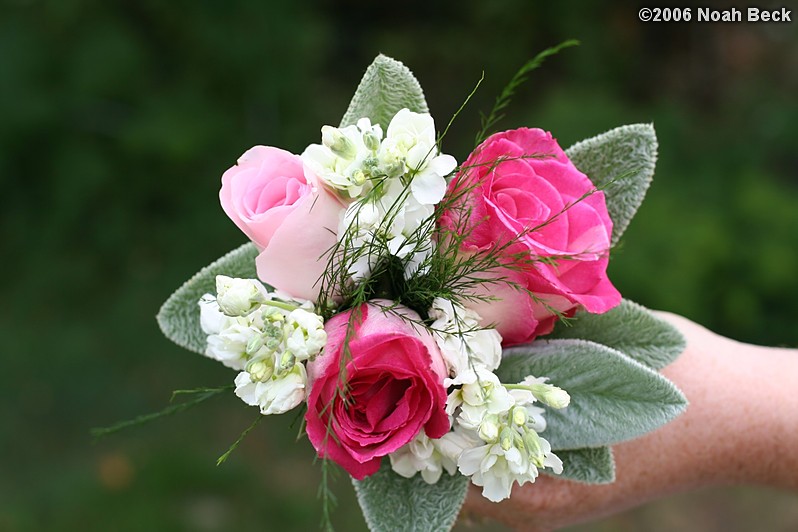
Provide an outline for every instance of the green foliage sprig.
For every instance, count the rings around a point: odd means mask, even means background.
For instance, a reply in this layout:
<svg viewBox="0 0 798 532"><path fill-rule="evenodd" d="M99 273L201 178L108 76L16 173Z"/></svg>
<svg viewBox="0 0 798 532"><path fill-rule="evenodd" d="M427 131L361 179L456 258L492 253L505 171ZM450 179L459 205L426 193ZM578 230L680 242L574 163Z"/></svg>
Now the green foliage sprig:
<svg viewBox="0 0 798 532"><path fill-rule="evenodd" d="M196 395L193 399L182 403L171 405L157 412L141 415L129 420L118 422L110 426L91 429L90 433L96 439L100 439L125 429L138 426L169 416L180 413L202 403L211 398L233 389L233 384L214 388L199 388L187 390L177 390L172 393L172 400L179 395Z"/></svg>
<svg viewBox="0 0 798 532"><path fill-rule="evenodd" d="M487 116L482 115L481 125L481 129L476 135L474 144L477 146L488 137L490 129L506 115L503 112L509 105L516 90L527 80L530 73L541 66L547 57L557 54L561 50L568 47L579 45L579 41L571 39L563 42L558 45L545 50L541 52L522 66L516 73L497 98L490 112Z"/></svg>

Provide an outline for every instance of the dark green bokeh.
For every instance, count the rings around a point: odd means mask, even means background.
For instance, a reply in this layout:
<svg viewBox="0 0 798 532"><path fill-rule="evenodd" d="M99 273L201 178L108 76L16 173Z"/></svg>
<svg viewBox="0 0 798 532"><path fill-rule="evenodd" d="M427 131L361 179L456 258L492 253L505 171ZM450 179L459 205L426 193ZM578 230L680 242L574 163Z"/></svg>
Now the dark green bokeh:
<svg viewBox="0 0 798 532"><path fill-rule="evenodd" d="M654 121L661 144L655 185L612 260L611 276L624 295L648 306L678 312L736 339L770 345L798 344L798 101L798 45L793 24L640 24L635 4L509 1L378 4L323 1L312 7L287 7L289 2L131 2L4 0L0 4L0 151L3 303L1 313L0 530L314 530L321 514L314 493L321 474L306 441L293 445L292 415L263 422L226 464L216 469L214 461L257 414L229 396L181 416L92 445L88 428L163 407L173 389L229 383L232 373L218 364L174 347L160 335L153 317L165 297L196 270L246 240L218 207L219 176L249 146L266 143L297 152L318 139L321 124L337 124L365 67L379 51L406 62L421 81L437 124L446 122L485 70L485 83L446 139L446 149L461 161L470 149L478 118L519 65L540 50L570 37L584 43L551 60L522 89L501 127L538 126L552 131L564 146L622 124ZM794 495L744 489L662 502L597 525L602 530L779 530L798 525ZM337 483L342 505L335 518L341 531L364 528L345 477ZM757 399L742 391L741 401Z"/></svg>

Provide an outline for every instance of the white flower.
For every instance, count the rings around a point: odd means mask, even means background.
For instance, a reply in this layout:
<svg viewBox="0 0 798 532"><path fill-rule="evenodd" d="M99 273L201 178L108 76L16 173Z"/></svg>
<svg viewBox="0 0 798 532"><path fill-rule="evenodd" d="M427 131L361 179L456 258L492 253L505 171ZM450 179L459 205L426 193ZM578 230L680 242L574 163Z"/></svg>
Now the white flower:
<svg viewBox="0 0 798 532"><path fill-rule="evenodd" d="M221 362L226 366L238 370L244 369L247 359L247 347L252 339L260 334L258 330L252 327L247 323L246 318L234 318L218 333L209 335L207 339L206 356Z"/></svg>
<svg viewBox="0 0 798 532"><path fill-rule="evenodd" d="M455 379L444 379L444 387L463 385L454 391L447 397L446 412L453 416L458 408L461 409L456 421L466 429L479 430L484 418L488 415L499 415L507 413L514 405L514 399L508 391L499 381L495 374L482 367L478 367L461 372Z"/></svg>
<svg viewBox="0 0 798 532"><path fill-rule="evenodd" d="M446 457L436 448L435 441L428 438L422 429L416 438L393 453L389 455L391 466L396 473L406 478L410 478L420 471L423 480L429 484L435 484L439 479L444 469L452 476L456 470L456 462Z"/></svg>
<svg viewBox="0 0 798 532"><path fill-rule="evenodd" d="M230 368L238 370L243 369L247 358L247 347L252 338L257 335L258 331L250 326L251 317L239 318L230 317L222 313L215 297L210 294L204 294L199 302L200 312L200 324L203 331L208 335L205 355L222 363Z"/></svg>
<svg viewBox="0 0 798 532"><path fill-rule="evenodd" d="M286 323L284 327L285 340L287 349L294 356L297 361L304 361L317 355L326 343L327 335L324 329L324 322L322 317L314 313L300 308L293 311L287 316Z"/></svg>
<svg viewBox="0 0 798 532"><path fill-rule="evenodd" d="M385 141L380 149L388 154L393 154L396 159L403 159L404 164L411 169L418 169L433 155L436 148L436 135L434 121L429 113L417 113L405 108L397 112L392 119L387 129Z"/></svg>
<svg viewBox="0 0 798 532"><path fill-rule="evenodd" d="M491 443L465 450L461 454L458 461L458 468L463 475L471 477L472 484L483 487L482 495L493 502L498 502L510 496L513 483L523 484L527 482L534 482L538 475L538 468L548 467L558 474L562 472L562 461L552 453L548 442L532 431L533 438L520 438ZM537 441L535 449L530 453L527 442Z"/></svg>
<svg viewBox="0 0 798 532"><path fill-rule="evenodd" d="M443 466L451 475L456 468L456 465L463 451L482 445L483 443L474 432L464 428L458 424L454 424L453 430L433 442L438 452L440 453Z"/></svg>
<svg viewBox="0 0 798 532"><path fill-rule="evenodd" d="M307 147L301 156L304 162L331 188L347 193L352 198L358 197L371 188L369 179L378 173L376 169L377 162L376 153L383 135L380 125L372 125L367 117L358 121L356 125L339 128L328 126L322 127L322 145L314 144Z"/></svg>
<svg viewBox="0 0 798 532"><path fill-rule="evenodd" d="M491 371L499 367L502 355L501 336L494 328L482 328L479 324L480 316L475 312L442 298L435 298L432 307L429 311L429 317L435 320L430 327L452 374L456 376L470 368L481 366Z"/></svg>
<svg viewBox="0 0 798 532"><path fill-rule="evenodd" d="M451 433L459 445L441 448L441 454L456 460L461 474L471 477L473 484L483 487L483 496L495 502L508 498L514 483L534 482L540 469L547 468L558 474L562 472L562 462L552 451L549 442L538 434L547 428L543 409L534 404L544 396L551 400L545 404L563 404L565 391L545 383L545 379L528 376L522 383L503 385L494 374L483 366L477 366L459 374L456 378L444 380L444 386L461 386L448 395L446 409L454 428Z"/></svg>
<svg viewBox="0 0 798 532"><path fill-rule="evenodd" d="M245 371L239 373L235 380L236 387L235 394L243 400L246 404L259 407L261 414L266 415L284 413L299 405L305 398L307 377L304 365L296 363L290 371L281 375L275 373L263 381L252 378L257 376Z"/></svg>
<svg viewBox="0 0 798 532"><path fill-rule="evenodd" d="M425 165L421 169L414 177L411 183L411 188L413 195L418 202L425 205L436 205L441 201L445 194L447 186L445 176L449 175L456 168L457 163L453 156L442 154L434 157Z"/></svg>
<svg viewBox="0 0 798 532"><path fill-rule="evenodd" d="M216 275L216 281L217 295L216 299L220 309L225 314L232 317L245 316L260 306L261 303L265 301L267 292L264 286L258 281L254 279L245 279L233 278L222 275Z"/></svg>
<svg viewBox="0 0 798 532"><path fill-rule="evenodd" d="M438 153L434 121L431 116L402 109L393 117L384 140L380 125L372 125L368 119L360 119L356 126L337 128L326 126L322 128L322 144L308 146L302 155L303 161L330 187L354 199L347 209L338 227L338 240L347 242L347 248L356 251L349 255L348 272L356 282L368 277L376 263L388 254L403 260L407 279L422 269L433 249L430 236L434 227L434 207L444 196L447 186L445 177L453 171L457 164L453 157Z"/></svg>
<svg viewBox="0 0 798 532"><path fill-rule="evenodd" d="M233 319L221 312L215 296L211 294L204 294L198 302L200 309L200 323L202 331L208 335L217 334L229 324Z"/></svg>
<svg viewBox="0 0 798 532"><path fill-rule="evenodd" d="M243 370L256 359L261 361L268 357L272 359L270 370L280 375L293 371L296 364L317 355L326 343L326 335L323 318L315 313L313 303L269 292L256 280L233 279L218 275L217 280L229 306L243 309L257 299L258 303L244 315L232 317L221 312L219 300L207 293L199 301L201 327L207 335L206 355L236 370ZM259 296L252 296L253 288Z"/></svg>
<svg viewBox="0 0 798 532"><path fill-rule="evenodd" d="M434 205L440 202L444 195L447 187L445 176L451 173L457 165L453 157L438 153L434 121L429 114L416 113L403 108L393 118L387 129L386 137L381 146L378 158L382 166L387 167L403 166L403 173L411 174L411 189L414 199L422 205Z"/></svg>
<svg viewBox="0 0 798 532"><path fill-rule="evenodd" d="M516 480L517 476L511 472L505 455L507 452L498 444L489 444L467 450L462 453L458 462L458 468L463 475L471 477L471 482L478 486L483 486L482 495L493 502L498 502L509 497L511 492L513 482ZM520 454L514 447L510 455L510 460L520 460Z"/></svg>
<svg viewBox="0 0 798 532"><path fill-rule="evenodd" d="M427 437L423 430L410 442L389 456L393 470L404 477L409 478L420 472L423 479L430 484L436 483L439 479L443 470L453 476L458 468L458 461L463 451L483 445L482 441L472 432L456 424L452 430L438 439L431 439Z"/></svg>

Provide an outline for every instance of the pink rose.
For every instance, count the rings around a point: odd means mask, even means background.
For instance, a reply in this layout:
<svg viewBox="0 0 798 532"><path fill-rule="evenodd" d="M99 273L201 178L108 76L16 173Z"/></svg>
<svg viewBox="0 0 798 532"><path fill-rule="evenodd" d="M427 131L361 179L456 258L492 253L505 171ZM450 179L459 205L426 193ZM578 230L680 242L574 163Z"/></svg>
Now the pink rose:
<svg viewBox="0 0 798 532"><path fill-rule="evenodd" d="M304 166L300 157L275 147L255 146L241 156L237 164L223 174L220 198L223 209L232 220L261 250L256 262L258 276L262 281L293 296L313 300L318 299L320 287L319 279L325 270L328 260L326 253L336 242L336 232L344 206L322 186L318 178Z"/></svg>
<svg viewBox="0 0 798 532"><path fill-rule="evenodd" d="M612 227L603 192L595 192L593 183L572 164L551 134L539 129L522 128L491 135L471 154L450 186L450 191L464 191L464 209L454 209L442 215L441 224L446 228L465 227L467 234L463 247L464 252L477 253L514 241L506 248L503 261L512 267L489 273L493 277L505 276L508 282L486 284L479 290L501 300L476 304L474 308L486 323L495 323L506 345L524 343L551 331L557 318L556 311L569 315L581 308L593 313L604 313L620 303L621 297L606 275ZM553 257L548 261L535 261L546 257ZM466 215L465 221L455 218Z"/></svg>
<svg viewBox="0 0 798 532"><path fill-rule="evenodd" d="M425 328L413 324L421 319L416 313L403 307L386 310L371 303L359 307L360 316L349 339L348 351L344 350L351 310L336 315L326 323L327 343L321 355L308 365L310 391L307 401L306 428L309 439L321 457L332 459L359 480L379 470L381 458L408 443L423 429L429 438L439 438L449 431L450 425L445 409L447 395L443 383L446 373L446 367L435 340ZM346 401L341 398L340 391L343 384L340 372L343 356L345 360Z"/></svg>

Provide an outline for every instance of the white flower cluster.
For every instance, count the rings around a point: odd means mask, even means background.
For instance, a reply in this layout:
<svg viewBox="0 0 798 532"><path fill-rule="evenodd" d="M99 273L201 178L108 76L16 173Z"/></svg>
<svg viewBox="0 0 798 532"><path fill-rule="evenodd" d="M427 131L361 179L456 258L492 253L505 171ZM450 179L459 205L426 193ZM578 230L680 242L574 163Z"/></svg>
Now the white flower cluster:
<svg viewBox="0 0 798 532"><path fill-rule="evenodd" d="M431 251L431 242L422 242L412 237L418 236L425 222L431 224L434 208L442 199L448 186L445 177L454 170L457 164L453 156L438 153L434 122L431 116L402 109L392 118L384 138L380 125L374 125L366 118L359 120L356 125L339 128L328 126L322 127L322 144L309 145L302 155L303 161L329 186L351 200L338 229L338 240L349 239L355 250L372 249L375 242L385 245L391 255L407 260L407 273L412 274ZM368 253L359 256L348 271L356 281L368 276L377 258Z"/></svg>
<svg viewBox="0 0 798 532"><path fill-rule="evenodd" d="M502 337L495 329L482 327L479 323L480 317L476 312L455 304L449 300L441 298L435 298L429 313L430 318L435 321L429 326L453 376L457 376L473 367L484 367L490 371L497 369L501 361L502 350L501 345Z"/></svg>
<svg viewBox="0 0 798 532"><path fill-rule="evenodd" d="M305 399L307 378L304 362L316 356L324 346L327 338L322 317L315 313L312 303L270 292L257 280L232 278L220 275L216 277L217 295L205 294L199 302L201 327L208 336L206 355L240 372L235 380L235 393L247 404L259 407L263 415L283 413L297 406Z"/></svg>
<svg viewBox="0 0 798 532"><path fill-rule="evenodd" d="M501 336L493 329L479 327L479 315L448 300L437 298L428 314L434 321L430 327L453 377L444 380L444 387L455 387L448 397L446 407L453 430L439 439L431 440L422 432L411 442L390 455L392 470L408 478L419 472L427 483L437 483L444 469L451 475L458 469L476 485L483 487L483 496L495 502L508 498L514 483L534 482L540 469L547 467L557 474L562 473L562 462L551 450L550 444L538 434L546 428L543 409L533 403L540 402L554 408L563 408L569 404L570 397L564 390L546 383L546 379L529 376L518 384L503 385L493 372L501 362Z"/></svg>
<svg viewBox="0 0 798 532"><path fill-rule="evenodd" d="M460 454L457 462L458 468L463 475L470 476L473 484L483 487L482 495L492 501L497 502L509 497L513 483L535 482L539 469L547 467L557 474L562 473L562 462L551 450L549 443L538 434L546 428L543 409L533 404L538 401L556 408L566 407L570 399L564 391L531 376L518 385L502 385L494 374L481 367L444 382L448 386L462 385L451 393L447 401L447 411L454 419L454 433L460 432L476 444Z"/></svg>

